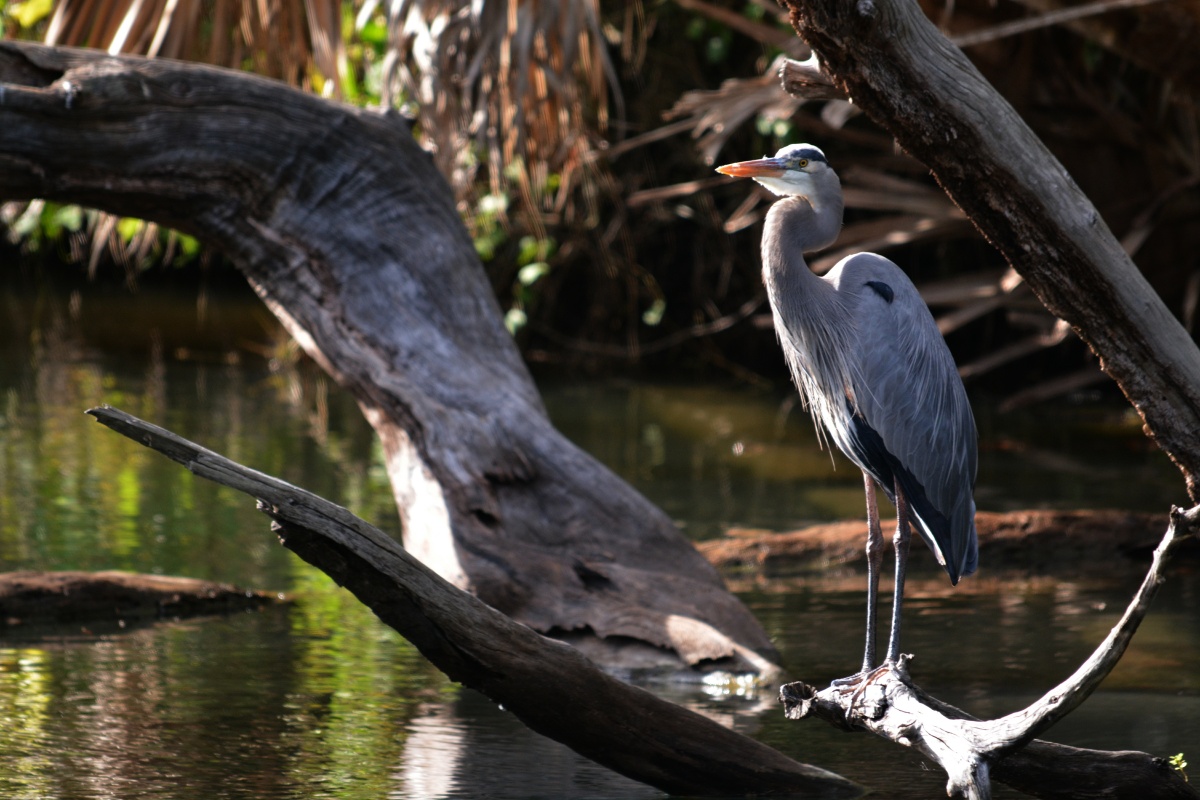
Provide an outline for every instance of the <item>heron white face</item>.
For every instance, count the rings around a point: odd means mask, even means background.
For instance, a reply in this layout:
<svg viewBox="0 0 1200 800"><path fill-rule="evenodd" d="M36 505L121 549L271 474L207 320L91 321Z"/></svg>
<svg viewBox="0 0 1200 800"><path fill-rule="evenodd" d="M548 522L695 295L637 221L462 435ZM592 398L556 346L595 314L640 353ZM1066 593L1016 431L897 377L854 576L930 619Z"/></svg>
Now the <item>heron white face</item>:
<svg viewBox="0 0 1200 800"><path fill-rule="evenodd" d="M795 144L786 146L777 152L776 156L725 165L717 168L717 172L737 177L750 177L776 195L805 197L815 209L822 200L820 176L831 169L824 154L819 148L809 144Z"/></svg>

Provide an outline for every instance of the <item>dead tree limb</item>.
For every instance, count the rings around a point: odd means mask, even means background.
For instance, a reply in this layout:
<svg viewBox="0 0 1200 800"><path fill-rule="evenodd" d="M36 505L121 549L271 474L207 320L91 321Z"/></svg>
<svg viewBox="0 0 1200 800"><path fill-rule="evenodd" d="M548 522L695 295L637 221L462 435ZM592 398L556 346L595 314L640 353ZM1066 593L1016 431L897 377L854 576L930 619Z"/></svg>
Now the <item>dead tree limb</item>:
<svg viewBox="0 0 1200 800"><path fill-rule="evenodd" d="M910 681L904 655L894 667L886 664L852 684L835 684L821 691L803 683L790 683L781 688L781 699L790 720L816 716L842 728L868 730L892 741L917 749L941 766L948 774L947 794L952 797L986 800L991 797L992 766L1028 744L1084 702L1120 660L1164 579L1163 568L1174 547L1194 532L1200 517L1199 505L1187 511L1175 509L1144 580L1118 624L1076 672L1027 708L994 720L981 721L929 697ZM1145 774L1137 779L1136 792L1139 797L1195 797L1200 796L1160 761L1146 754L1141 762ZM1077 791L1080 780L1096 781L1096 774L1074 777L1071 782ZM1121 784L1101 782L1096 790L1116 791ZM1040 797L1058 797L1039 789L1031 792ZM1114 780L1106 768L1103 781Z"/></svg>
<svg viewBox="0 0 1200 800"><path fill-rule="evenodd" d="M831 82L895 137L900 146L929 167L943 188L1026 281L1051 312L1068 322L1100 358L1102 367L1119 385L1146 423L1146 430L1183 472L1192 501L1200 501L1200 452L1194 432L1200 429L1200 351L1130 260L1091 203L1047 148L956 47L946 40L912 0L786 0L796 32L811 46ZM807 83L818 83L809 67L794 72Z"/></svg>
<svg viewBox="0 0 1200 800"><path fill-rule="evenodd" d="M676 667L714 662L734 669L773 671L779 657L760 625L662 511L554 429L516 347L444 181L398 114L362 110L317 98L255 76L197 65L0 41L0 198L45 198L157 221L195 235L229 255L304 350L353 395L381 439L409 550L453 583L538 631L563 631L594 644L589 653L621 662L652 657Z"/></svg>
<svg viewBox="0 0 1200 800"><path fill-rule="evenodd" d="M573 648L540 635L441 579L387 535L339 506L292 485L246 467L167 431L111 407L88 410L99 422L185 466L195 474L259 499L259 508L271 518L284 545L346 587L452 679L486 694L533 729L624 775L675 794L697 796L757 795L844 798L861 795L860 786L835 774L797 762L768 747L704 717L602 673Z"/></svg>

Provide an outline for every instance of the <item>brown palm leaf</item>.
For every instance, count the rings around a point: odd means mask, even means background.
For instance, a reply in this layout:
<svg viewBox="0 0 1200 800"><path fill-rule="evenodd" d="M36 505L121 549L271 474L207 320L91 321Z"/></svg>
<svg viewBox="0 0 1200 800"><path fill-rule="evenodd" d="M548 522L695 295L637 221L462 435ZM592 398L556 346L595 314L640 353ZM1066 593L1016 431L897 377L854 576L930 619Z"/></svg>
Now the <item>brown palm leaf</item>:
<svg viewBox="0 0 1200 800"><path fill-rule="evenodd" d="M390 34L389 55L384 72L383 103L396 104L405 99L418 103L428 146L462 200L468 196L480 167L485 167L492 191L503 192L514 186L523 208L552 219L564 209L569 195L586 179L584 167L590 153L608 129L612 112L623 117L623 103L614 66L608 54L598 0L393 0L386 10ZM362 21L374 8L369 3L358 17Z"/></svg>
<svg viewBox="0 0 1200 800"><path fill-rule="evenodd" d="M342 42L340 5L334 0L99 0L60 0L54 11L44 38L47 44L95 47L115 53L126 53L200 61L228 67L245 68L309 89L318 88L325 94L339 94L340 66L346 59Z"/></svg>

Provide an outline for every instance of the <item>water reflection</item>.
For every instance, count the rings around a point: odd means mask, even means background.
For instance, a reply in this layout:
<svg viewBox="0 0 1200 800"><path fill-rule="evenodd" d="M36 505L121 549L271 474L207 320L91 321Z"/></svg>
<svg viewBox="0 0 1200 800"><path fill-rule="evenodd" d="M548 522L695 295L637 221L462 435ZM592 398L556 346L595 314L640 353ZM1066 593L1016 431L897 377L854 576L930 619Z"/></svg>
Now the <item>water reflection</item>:
<svg viewBox="0 0 1200 800"><path fill-rule="evenodd" d="M405 751L397 776L398 784L391 796L401 798L493 798L497 800L524 800L584 797L629 800L664 797L664 793L616 774L576 754L564 746L535 733L480 694L464 689L454 701L427 705L423 714L409 722Z"/></svg>
<svg viewBox="0 0 1200 800"><path fill-rule="evenodd" d="M0 569L127 569L215 579L294 593L296 603L266 612L164 625L120 634L77 629L44 639L0 638L0 796L18 798L193 798L660 797L530 732L484 698L454 686L343 591L281 548L247 499L203 481L96 425L81 410L105 401L162 423L247 463L326 495L395 534L396 517L377 445L354 405L315 371L289 362L271 323L246 291L212 294L202 314L192 292L144 287L137 299L98 286L5 274L0 285ZM694 386L546 381L547 406L562 430L637 486L699 539L735 526L781 529L862 512L858 473L817 449L810 424L788 394ZM1020 707L1071 672L1114 623L1141 575L1032 577L989 572L952 589L938 573L914 574L909 591L905 647L917 653L913 674L925 688L980 715L994 716ZM983 444L979 504L986 508L1109 506L1161 511L1182 490L1178 476L1119 409L1096 406L998 418L979 412ZM1053 738L1084 746L1147 749L1162 755L1200 751L1200 575L1177 566L1127 656L1098 695L1053 732ZM907 750L816 724L789 723L777 712L771 687L755 697L679 685L653 688L806 761L855 777L889 797L940 797L944 779ZM793 675L818 683L853 671L861 648L863 580L850 571L775 578L735 577L733 583L784 652Z"/></svg>

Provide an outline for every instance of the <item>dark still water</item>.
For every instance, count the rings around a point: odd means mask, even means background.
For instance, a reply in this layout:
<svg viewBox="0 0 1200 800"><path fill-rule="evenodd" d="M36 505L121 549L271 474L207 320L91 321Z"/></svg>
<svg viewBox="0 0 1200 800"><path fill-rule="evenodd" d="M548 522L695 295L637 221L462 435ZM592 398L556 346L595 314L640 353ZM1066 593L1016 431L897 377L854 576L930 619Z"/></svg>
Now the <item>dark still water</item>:
<svg viewBox="0 0 1200 800"><path fill-rule="evenodd" d="M121 407L242 461L324 495L395 534L399 528L377 445L353 403L297 357L255 299L244 291L176 291L144 284L140 292L22 278L12 271L0 282L0 570L121 569L192 576L291 593L294 602L262 612L119 630L79 627L37 636L14 627L0 637L0 798L47 798L650 798L662 794L613 774L530 732L486 699L451 683L347 593L280 547L250 500L212 485L98 425L81 411L102 402ZM546 380L547 403L561 429L665 508L691 537L707 539L732 526L778 529L863 514L859 476L816 447L810 424L786 394L710 385ZM1141 576L1137 565L1100 577L1064 564L1050 577L1003 573L988 566L954 590L941 577L917 575L908 593L905 649L916 653L913 676L927 690L982 716L995 716L1019 708L1071 673L1114 623ZM1177 472L1141 438L1137 423L1119 406L1061 406L1001 417L978 409L983 442L978 504L984 509L1106 507L1158 511L1185 500ZM1176 566L1128 655L1098 693L1046 738L1078 745L1200 758L1200 575L1182 563ZM942 797L943 777L900 748L816 723L784 721L771 688L735 684L651 687L798 758L852 777L891 799ZM853 671L860 657L863 594L860 575L817 573L785 577L730 575L731 583L776 639L794 676L819 683Z"/></svg>

